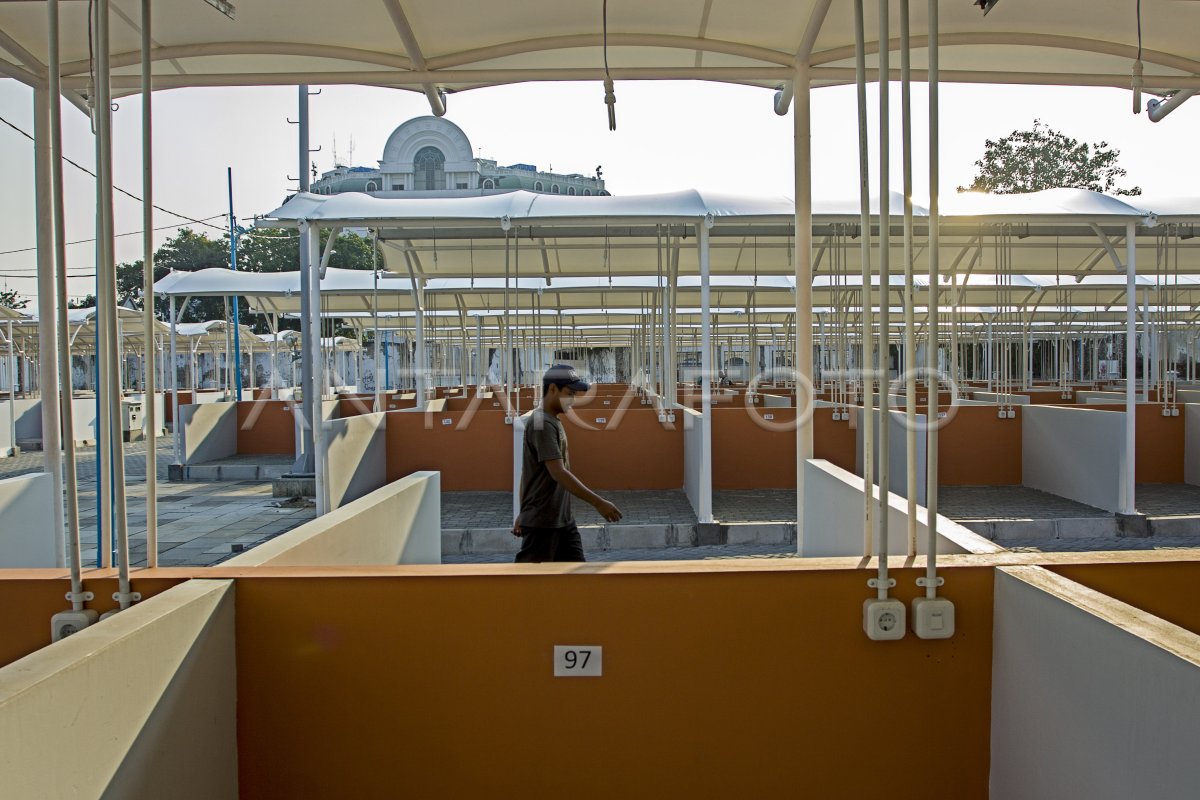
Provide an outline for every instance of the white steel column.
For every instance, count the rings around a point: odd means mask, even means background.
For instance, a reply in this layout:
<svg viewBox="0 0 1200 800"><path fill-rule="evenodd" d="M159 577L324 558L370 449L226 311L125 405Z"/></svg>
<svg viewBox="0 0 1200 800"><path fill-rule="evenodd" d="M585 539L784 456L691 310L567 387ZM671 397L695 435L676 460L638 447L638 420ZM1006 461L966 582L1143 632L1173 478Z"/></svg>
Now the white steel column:
<svg viewBox="0 0 1200 800"><path fill-rule="evenodd" d="M1127 252L1126 275L1127 306L1126 311L1126 341L1125 462L1124 489L1120 504L1122 514L1136 514L1136 469L1136 373L1137 367L1135 342L1137 306L1136 289L1136 222L1128 221L1126 227L1126 240Z"/></svg>
<svg viewBox="0 0 1200 800"><path fill-rule="evenodd" d="M50 511L54 530L55 566L65 565L66 540L63 504L62 455L60 431L59 377L57 368L56 279L53 195L50 176L52 153L49 131L50 125L49 106L60 101L57 95L49 96L47 86L34 89L35 188L38 294L38 378L42 431L43 470L51 476L53 501ZM69 386L66 402L70 402Z"/></svg>
<svg viewBox="0 0 1200 800"><path fill-rule="evenodd" d="M915 556L917 549L917 469L917 425L916 360L913 242L914 237L912 151L911 64L910 9L909 0L901 0L901 28L902 164L904 205L903 233L904 313L904 350L903 365L905 380L905 403L907 526L906 532L908 556Z"/></svg>
<svg viewBox="0 0 1200 800"><path fill-rule="evenodd" d="M142 124L143 188L143 321L144 325L143 346L143 359L145 375L144 396L144 414L147 431L146 436L146 567L151 568L157 567L158 558L157 537L157 443L159 421L156 414L156 375L152 366L154 338L153 247L153 174L152 143L151 0L141 0L141 63L143 115Z"/></svg>
<svg viewBox="0 0 1200 800"><path fill-rule="evenodd" d="M861 280L862 318L861 330L862 356L860 366L863 400L861 422L863 434L864 538L863 556L869 558L873 551L874 517L874 398L872 344L872 281L870 261L870 221L865 46L863 0L854 0L856 50L856 84L858 128ZM880 198L881 209L886 199ZM797 318L797 336L800 326Z"/></svg>
<svg viewBox="0 0 1200 800"><path fill-rule="evenodd" d="M72 339L69 332L68 317L62 154L59 0L47 0L48 41L47 63L49 130L51 147L50 176L52 191L57 304L56 310L59 380L63 401L60 412L64 453L63 463L65 486L65 521L69 536L72 608L77 611L83 610L85 598L81 575L81 535L78 505L78 488L75 458L75 440L73 414L73 375L71 353ZM15 415L12 441L15 448Z"/></svg>
<svg viewBox="0 0 1200 800"><path fill-rule="evenodd" d="M815 398L813 383L812 341L812 245L811 126L810 75L808 64L797 64L794 81L794 139L795 239L796 243L794 263L796 327L797 331L794 369L810 381L809 387L797 386L795 392L797 421L796 434L796 511L797 553L803 553L805 532L804 523L805 462L814 455L812 415ZM801 392L807 388L809 394L801 407Z"/></svg>
<svg viewBox="0 0 1200 800"><path fill-rule="evenodd" d="M927 24L928 28L928 119L929 145L928 282L928 316L927 375L926 384L928 396L927 415L926 455L927 561L924 579L918 579L918 585L925 589L926 597L936 598L939 580L936 571L938 492L938 452L939 396L940 380L938 375L939 269L940 226L939 213L940 148L939 139L939 29L938 0L928 0Z"/></svg>
<svg viewBox="0 0 1200 800"><path fill-rule="evenodd" d="M879 350L877 358L879 389L879 426L877 431L879 458L878 544L880 585L878 589L880 597L887 597L887 557L889 553L890 433L890 148L890 47L881 46L879 52L879 239ZM879 0L878 38L882 42L889 42L889 0ZM863 458L874 457L865 453Z"/></svg>
<svg viewBox="0 0 1200 800"><path fill-rule="evenodd" d="M177 465L182 464L182 447L181 442L182 428L179 413L179 393L177 359L177 335L176 330L178 322L177 303L176 299L173 295L169 295L170 321L169 348L170 370L169 384L171 388L172 396L171 400L172 406L174 456L173 463ZM193 402L198 402L198 398L193 395Z"/></svg>
<svg viewBox="0 0 1200 800"><path fill-rule="evenodd" d="M709 232L713 217L707 216L697 227L701 289L701 358L702 398L700 490L698 517L700 524L713 522L712 511L712 439L711 376L712 366L711 343L711 310Z"/></svg>
<svg viewBox="0 0 1200 800"><path fill-rule="evenodd" d="M314 449L315 499L317 517L328 512L326 493L326 451L323 427L323 392L324 384L322 364L323 358L321 342L320 251L319 227L303 219L300 223L300 236L308 240L308 262L304 266L308 274L308 348L308 356L313 359L309 383L303 387L304 398L311 398L312 415L311 420Z"/></svg>

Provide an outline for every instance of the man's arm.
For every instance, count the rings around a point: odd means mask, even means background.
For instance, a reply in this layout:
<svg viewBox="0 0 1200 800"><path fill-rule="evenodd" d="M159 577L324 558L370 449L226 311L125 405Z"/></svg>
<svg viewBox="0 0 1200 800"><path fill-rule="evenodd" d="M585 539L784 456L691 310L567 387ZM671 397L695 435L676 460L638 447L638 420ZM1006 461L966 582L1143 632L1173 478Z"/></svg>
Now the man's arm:
<svg viewBox="0 0 1200 800"><path fill-rule="evenodd" d="M616 522L622 518L622 514L613 503L601 497L584 485L565 465L563 459L552 459L544 462L551 477L573 495L590 504L609 522Z"/></svg>

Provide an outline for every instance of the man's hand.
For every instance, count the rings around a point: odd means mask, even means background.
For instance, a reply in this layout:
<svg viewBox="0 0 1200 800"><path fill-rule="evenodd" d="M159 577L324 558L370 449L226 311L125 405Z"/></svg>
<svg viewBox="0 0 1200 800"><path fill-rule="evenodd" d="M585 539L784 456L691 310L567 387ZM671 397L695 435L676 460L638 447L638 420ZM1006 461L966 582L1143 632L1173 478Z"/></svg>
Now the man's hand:
<svg viewBox="0 0 1200 800"><path fill-rule="evenodd" d="M514 521L511 531L512 535L519 537L523 536L522 530L519 521Z"/></svg>
<svg viewBox="0 0 1200 800"><path fill-rule="evenodd" d="M622 514L618 508L611 502L600 497L598 502L594 504L595 509L607 522L616 522L622 519Z"/></svg>

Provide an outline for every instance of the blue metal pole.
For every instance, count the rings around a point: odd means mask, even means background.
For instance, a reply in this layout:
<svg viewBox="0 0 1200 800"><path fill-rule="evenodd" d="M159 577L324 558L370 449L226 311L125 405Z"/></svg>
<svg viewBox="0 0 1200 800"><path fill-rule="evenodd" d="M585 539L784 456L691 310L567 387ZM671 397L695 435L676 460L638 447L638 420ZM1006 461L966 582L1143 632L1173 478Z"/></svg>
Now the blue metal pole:
<svg viewBox="0 0 1200 800"><path fill-rule="evenodd" d="M234 334L235 381L237 401L242 401L242 383L238 298L235 294L232 299ZM232 179L232 170L230 166L227 171L229 207L230 243L230 262L232 271L236 271L237 243L238 235L233 206Z"/></svg>

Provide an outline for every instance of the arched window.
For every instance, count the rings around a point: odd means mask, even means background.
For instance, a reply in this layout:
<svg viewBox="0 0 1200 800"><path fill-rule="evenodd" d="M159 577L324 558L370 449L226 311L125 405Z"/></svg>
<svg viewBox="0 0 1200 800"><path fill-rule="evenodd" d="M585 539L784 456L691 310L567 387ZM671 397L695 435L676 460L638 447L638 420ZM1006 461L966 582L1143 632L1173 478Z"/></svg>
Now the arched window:
<svg viewBox="0 0 1200 800"><path fill-rule="evenodd" d="M584 191L584 195L586 196L590 196L591 194L591 190L589 189L585 189Z"/></svg>
<svg viewBox="0 0 1200 800"><path fill-rule="evenodd" d="M483 187L485 189L494 189L495 187L494 181L490 179L484 180Z"/></svg>
<svg viewBox="0 0 1200 800"><path fill-rule="evenodd" d="M445 163L445 158L442 152L435 147L427 146L419 150L414 158L415 186L416 190L441 190L446 188L444 167Z"/></svg>
<svg viewBox="0 0 1200 800"><path fill-rule="evenodd" d="M576 194L576 192L575 187L571 186L572 187L568 187L567 195L572 195L572 196Z"/></svg>
<svg viewBox="0 0 1200 800"><path fill-rule="evenodd" d="M373 181L368 181L364 190L368 192L373 192L378 190L377 184Z"/></svg>
<svg viewBox="0 0 1200 800"><path fill-rule="evenodd" d="M551 193L556 194L560 194L560 188L558 184L551 184Z"/></svg>
<svg viewBox="0 0 1200 800"><path fill-rule="evenodd" d="M537 181L534 185L534 191L539 192L544 191L544 185L541 181Z"/></svg>

